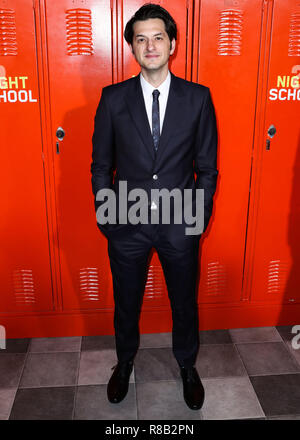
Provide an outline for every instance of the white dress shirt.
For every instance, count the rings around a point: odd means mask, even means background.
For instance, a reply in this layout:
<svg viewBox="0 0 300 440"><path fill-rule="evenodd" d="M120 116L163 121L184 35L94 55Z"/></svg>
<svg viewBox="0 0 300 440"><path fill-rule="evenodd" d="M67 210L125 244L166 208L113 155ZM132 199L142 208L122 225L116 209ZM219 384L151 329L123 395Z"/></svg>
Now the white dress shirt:
<svg viewBox="0 0 300 440"><path fill-rule="evenodd" d="M166 109L169 91L171 79L171 75L169 70L166 78L163 82L159 87L153 87L143 76L141 71L140 76L140 81L143 93L145 105L150 127L152 134L152 111L153 97L152 93L155 89L159 90L160 94L158 99L159 101L160 126L160 132L161 134Z"/></svg>

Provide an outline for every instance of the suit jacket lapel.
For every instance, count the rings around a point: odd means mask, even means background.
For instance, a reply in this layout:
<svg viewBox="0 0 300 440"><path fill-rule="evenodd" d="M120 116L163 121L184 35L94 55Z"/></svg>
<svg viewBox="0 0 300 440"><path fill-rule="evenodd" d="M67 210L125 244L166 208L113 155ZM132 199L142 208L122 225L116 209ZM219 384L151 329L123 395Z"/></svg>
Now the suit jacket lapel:
<svg viewBox="0 0 300 440"><path fill-rule="evenodd" d="M139 133L141 138L153 160L155 160L154 144L145 106L143 94L140 82L140 77L138 74L133 80L130 88L127 94L126 99L127 105L133 121ZM157 155L156 160L159 160L175 127L179 127L182 123L184 110L183 107L183 103L184 95L182 91L177 77L171 72L171 80L167 104Z"/></svg>
<svg viewBox="0 0 300 440"><path fill-rule="evenodd" d="M174 131L174 128L181 126L183 121L184 115L184 108L183 104L184 98L184 94L180 86L180 82L176 76L171 72L171 80L168 98L167 105L165 113L163 125L158 148L157 155L157 161L161 158L167 145L169 139Z"/></svg>
<svg viewBox="0 0 300 440"><path fill-rule="evenodd" d="M126 99L127 105L133 121L138 131L143 142L147 148L153 160L155 158L154 145L146 110L143 94L140 82L140 77L138 74L133 80L130 88L127 94Z"/></svg>

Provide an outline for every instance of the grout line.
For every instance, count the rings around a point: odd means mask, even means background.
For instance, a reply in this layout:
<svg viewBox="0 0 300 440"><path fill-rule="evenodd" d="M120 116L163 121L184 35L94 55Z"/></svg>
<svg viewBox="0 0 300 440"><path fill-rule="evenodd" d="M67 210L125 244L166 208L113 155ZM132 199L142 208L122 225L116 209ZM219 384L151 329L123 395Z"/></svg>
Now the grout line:
<svg viewBox="0 0 300 440"><path fill-rule="evenodd" d="M270 420L271 419L279 417L292 417L299 416L300 418L300 413L296 413L298 414L279 414L267 416Z"/></svg>
<svg viewBox="0 0 300 440"><path fill-rule="evenodd" d="M278 376L295 375L300 375L300 371L296 372L286 371L286 372L268 373L250 374L252 375L248 374L249 378L251 377L255 377Z"/></svg>
<svg viewBox="0 0 300 440"><path fill-rule="evenodd" d="M78 382L80 366L81 356L82 350L81 352L82 342L82 335L80 339L79 350L79 356L78 363L77 372L75 380L75 389L73 402L73 406L72 411L71 420L74 420L75 411L76 403L78 388Z"/></svg>

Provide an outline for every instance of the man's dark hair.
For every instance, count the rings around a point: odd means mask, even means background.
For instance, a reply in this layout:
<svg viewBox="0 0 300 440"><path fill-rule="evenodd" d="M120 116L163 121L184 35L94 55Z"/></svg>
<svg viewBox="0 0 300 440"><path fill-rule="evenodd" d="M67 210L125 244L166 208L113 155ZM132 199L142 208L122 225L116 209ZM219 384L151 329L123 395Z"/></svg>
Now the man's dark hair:
<svg viewBox="0 0 300 440"><path fill-rule="evenodd" d="M136 21L143 21L149 19L155 18L159 18L163 20L165 24L165 30L169 37L171 43L173 39L177 40L177 27L175 22L169 12L157 4L147 3L142 6L131 18L127 23L125 29L124 33L124 37L128 44L132 44L133 40L133 26Z"/></svg>

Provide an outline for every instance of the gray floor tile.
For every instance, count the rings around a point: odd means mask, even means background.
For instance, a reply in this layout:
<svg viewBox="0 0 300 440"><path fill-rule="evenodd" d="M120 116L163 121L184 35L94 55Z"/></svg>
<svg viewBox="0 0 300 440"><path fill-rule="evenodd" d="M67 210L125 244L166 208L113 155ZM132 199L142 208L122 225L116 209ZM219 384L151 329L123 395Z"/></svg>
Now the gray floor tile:
<svg viewBox="0 0 300 440"><path fill-rule="evenodd" d="M300 374L284 374L280 375L258 376L249 377L257 395L266 416L300 415Z"/></svg>
<svg viewBox="0 0 300 440"><path fill-rule="evenodd" d="M284 342L265 342L263 343L258 343L236 344L238 350L245 365L247 371L249 375L277 374L297 372L300 371L300 367L296 362L292 355L289 352Z"/></svg>
<svg viewBox="0 0 300 440"><path fill-rule="evenodd" d="M77 389L75 406L74 419L81 420L137 420L137 415L136 400L135 385L131 383L129 386L128 392L124 400L117 404L113 404L108 401L107 394L107 389L106 385L79 386Z"/></svg>
<svg viewBox="0 0 300 440"><path fill-rule="evenodd" d="M75 387L55 387L47 388L19 389L16 394L16 395L9 420L71 420L72 416L74 403Z"/></svg>
<svg viewBox="0 0 300 440"><path fill-rule="evenodd" d="M25 362L26 354L19 354L13 353L9 354L2 354L0 357L0 387L4 388L11 387L18 387L20 378Z"/></svg>
<svg viewBox="0 0 300 440"><path fill-rule="evenodd" d="M163 380L175 380L180 378L179 366L174 356L171 348L154 348L152 349L140 349L137 354L135 358L134 364L135 368L135 378L136 382L162 381Z"/></svg>
<svg viewBox="0 0 300 440"><path fill-rule="evenodd" d="M197 420L201 419L201 410L191 410L186 404L183 397L183 387L181 379L180 381L169 381L153 382L137 383L136 386L137 395L138 417L139 420Z"/></svg>
<svg viewBox="0 0 300 440"><path fill-rule="evenodd" d="M261 342L282 341L282 339L275 327L254 327L252 328L229 329L229 332L234 343L238 343L243 342Z"/></svg>
<svg viewBox="0 0 300 440"><path fill-rule="evenodd" d="M200 340L200 345L203 344L228 344L232 343L232 341L229 330L225 329L223 330L215 330L201 331L199 332Z"/></svg>
<svg viewBox="0 0 300 440"><path fill-rule="evenodd" d="M83 336L82 339L81 351L86 351L90 350L95 351L107 349L115 349L115 336L113 335L105 335L101 336Z"/></svg>
<svg viewBox="0 0 300 440"><path fill-rule="evenodd" d="M172 347L172 334L173 333L170 332L166 333L162 333L156 334L158 333L150 334L141 334L140 337L140 344L139 348L153 348L168 347Z"/></svg>
<svg viewBox="0 0 300 440"><path fill-rule="evenodd" d="M117 364L114 335L52 338L19 338L7 340L6 350L0 350L0 420L15 419L67 420L72 419L98 419L116 420L155 419L162 420L181 419L236 419L300 420L300 351L293 348L290 340L296 335L291 332L292 326L279 326L242 329L200 331L200 346L196 366L203 383L206 395L202 411L191 411L184 402L179 367L172 351L172 333L150 334L141 335L140 348L135 358L128 394L123 401L115 405L107 400L107 384L113 372L112 367Z"/></svg>
<svg viewBox="0 0 300 440"><path fill-rule="evenodd" d="M17 338L13 339L6 339L5 342L5 349L0 349L0 356L1 354L10 353L26 353L28 349L30 341L30 338Z"/></svg>
<svg viewBox="0 0 300 440"><path fill-rule="evenodd" d="M79 353L29 353L26 361L25 366L20 383L20 388L35 387L60 386L72 385L76 384L77 373L79 364Z"/></svg>
<svg viewBox="0 0 300 440"><path fill-rule="evenodd" d="M231 378L208 379L203 379L203 384L205 391L205 400L202 409L203 419L217 420L220 419L232 419L259 418L264 417L264 413L262 409L259 401L255 393L248 377L229 377Z"/></svg>
<svg viewBox="0 0 300 440"><path fill-rule="evenodd" d="M0 388L0 420L7 420L9 417L11 409L15 396L17 389L18 388Z"/></svg>
<svg viewBox="0 0 300 440"><path fill-rule="evenodd" d="M86 385L107 384L110 378L113 373L112 367L117 364L117 358L115 350L110 350L106 350L98 351L85 351L81 353L80 365L79 368L78 385ZM134 382L135 366L130 377L130 382Z"/></svg>
<svg viewBox="0 0 300 440"><path fill-rule="evenodd" d="M247 373L236 349L233 344L215 345L204 345L200 346L195 366L199 373L200 377L215 377L238 376L245 376Z"/></svg>
<svg viewBox="0 0 300 440"><path fill-rule="evenodd" d="M32 338L31 343L29 348L29 352L79 352L81 344L81 337L53 337L49 338Z"/></svg>

